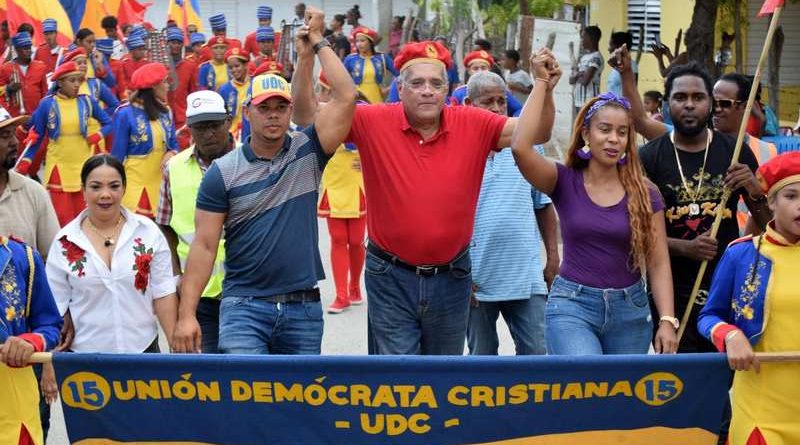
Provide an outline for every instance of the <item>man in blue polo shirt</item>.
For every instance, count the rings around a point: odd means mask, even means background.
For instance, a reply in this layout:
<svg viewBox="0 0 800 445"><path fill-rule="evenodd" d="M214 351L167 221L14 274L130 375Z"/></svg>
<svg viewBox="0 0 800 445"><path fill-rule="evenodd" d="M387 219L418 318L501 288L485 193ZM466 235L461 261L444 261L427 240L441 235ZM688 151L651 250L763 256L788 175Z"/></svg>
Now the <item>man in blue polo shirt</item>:
<svg viewBox="0 0 800 445"><path fill-rule="evenodd" d="M225 353L254 354L320 354L323 322L317 282L324 277L318 246L316 207L322 171L328 159L348 133L354 110L355 86L341 62L322 36L324 13L308 7L305 25L298 30L297 50L301 53L315 52L332 86L332 99L317 116L314 124L299 132L288 133L293 100L288 83L279 76L266 74L254 77L245 112L251 124L251 137L239 148L215 161L204 176L198 193L195 237L191 245L181 286L181 304L172 347L175 352L198 352L200 347L200 330L195 314L200 295L210 276L220 237L225 229L225 273L220 310L219 351Z"/></svg>
<svg viewBox="0 0 800 445"><path fill-rule="evenodd" d="M559 260L557 241L557 223L554 209L549 198L531 186L520 173L510 149L490 153L485 168L476 213L474 230L470 249L473 285L467 331L467 341L471 355L497 355L499 343L496 329L498 316L502 314L514 341L517 355L545 354L544 312L548 287L558 272ZM503 79L495 73L484 71L470 76L465 105L479 107L503 116L507 113L506 85ZM541 256L540 240L543 240L547 257L544 265ZM542 147L536 146L541 153Z"/></svg>

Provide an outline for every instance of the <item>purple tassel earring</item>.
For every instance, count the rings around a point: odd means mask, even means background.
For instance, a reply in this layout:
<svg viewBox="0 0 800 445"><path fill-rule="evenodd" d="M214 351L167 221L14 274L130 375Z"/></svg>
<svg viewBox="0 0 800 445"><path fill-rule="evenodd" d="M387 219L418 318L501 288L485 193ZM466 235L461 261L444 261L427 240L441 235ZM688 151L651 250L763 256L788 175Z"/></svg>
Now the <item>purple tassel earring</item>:
<svg viewBox="0 0 800 445"><path fill-rule="evenodd" d="M592 156L590 148L587 146L585 146L575 152L580 159L586 160L590 160Z"/></svg>
<svg viewBox="0 0 800 445"><path fill-rule="evenodd" d="M623 154L618 161L618 165L625 165L627 162L627 153L623 153Z"/></svg>

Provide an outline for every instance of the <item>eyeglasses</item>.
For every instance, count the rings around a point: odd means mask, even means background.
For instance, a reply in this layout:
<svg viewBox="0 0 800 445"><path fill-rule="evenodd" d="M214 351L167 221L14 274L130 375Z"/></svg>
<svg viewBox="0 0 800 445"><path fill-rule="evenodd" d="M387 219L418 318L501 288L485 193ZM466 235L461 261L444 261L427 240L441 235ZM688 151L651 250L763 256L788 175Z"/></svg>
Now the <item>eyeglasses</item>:
<svg viewBox="0 0 800 445"><path fill-rule="evenodd" d="M221 120L219 121L207 121L194 124L190 126L190 129L199 133L204 133L210 130L210 131L215 132L219 130L224 127L225 120Z"/></svg>
<svg viewBox="0 0 800 445"><path fill-rule="evenodd" d="M420 91L424 90L426 85L429 85L431 89L435 92L441 92L447 85L444 81L435 79L428 81L424 79L415 79L408 82L403 82L414 91Z"/></svg>
<svg viewBox="0 0 800 445"><path fill-rule="evenodd" d="M718 107L721 109L726 109L731 108L734 104L738 105L743 103L745 102L740 100L722 99L714 99L714 104L715 108Z"/></svg>

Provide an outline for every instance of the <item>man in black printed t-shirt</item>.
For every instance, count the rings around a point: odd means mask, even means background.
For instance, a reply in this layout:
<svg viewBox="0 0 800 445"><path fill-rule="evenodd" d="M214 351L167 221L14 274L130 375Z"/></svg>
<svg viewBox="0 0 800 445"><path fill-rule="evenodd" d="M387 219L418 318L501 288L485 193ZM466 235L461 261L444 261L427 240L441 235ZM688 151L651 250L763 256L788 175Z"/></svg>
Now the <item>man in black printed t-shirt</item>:
<svg viewBox="0 0 800 445"><path fill-rule="evenodd" d="M707 352L716 351L713 345L698 333L696 325L697 314L706 301L709 287L718 259L728 244L739 236L736 210L738 199L742 196L756 221L762 228L769 220L771 215L764 195L754 175L758 164L751 150L742 150L737 163L731 165L735 144L735 139L708 128L713 106L712 83L708 73L693 63L673 68L665 82L665 96L668 100L670 115L675 126L674 130L652 140L640 149L640 156L647 175L658 187L664 197L666 225L674 286L676 312L680 317L685 311L701 262L710 260L678 352ZM725 186L734 190L725 207L722 221L716 239L709 237L717 208Z"/></svg>

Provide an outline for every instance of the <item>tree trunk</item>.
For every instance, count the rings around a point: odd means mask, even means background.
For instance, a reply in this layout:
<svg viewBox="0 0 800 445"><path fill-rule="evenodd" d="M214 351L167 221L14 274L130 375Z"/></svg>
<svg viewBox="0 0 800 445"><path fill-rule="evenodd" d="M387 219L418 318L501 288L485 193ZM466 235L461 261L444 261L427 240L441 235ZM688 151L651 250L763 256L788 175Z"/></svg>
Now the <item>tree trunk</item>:
<svg viewBox="0 0 800 445"><path fill-rule="evenodd" d="M528 2L528 0L519 0L519 6L520 16L529 16L530 14L530 10Z"/></svg>
<svg viewBox="0 0 800 445"><path fill-rule="evenodd" d="M382 39L382 47L384 48L384 52L388 52L390 38L390 31L392 22L393 0L373 0L373 4L377 8L379 17L378 24L378 31Z"/></svg>
<svg viewBox="0 0 800 445"><path fill-rule="evenodd" d="M532 44L534 29L534 24L535 20L532 15L519 16L519 24L518 28L519 36L519 48L521 67L525 72L528 72L530 67L529 61L532 51Z"/></svg>
<svg viewBox="0 0 800 445"><path fill-rule="evenodd" d="M735 68L737 73L743 73L744 71L743 49L742 28L741 12L742 6L741 0L734 0L734 22L735 44Z"/></svg>
<svg viewBox="0 0 800 445"><path fill-rule="evenodd" d="M718 0L695 0L695 5L690 26L685 35L685 41L689 60L696 61L706 68L709 73L713 73L715 68L713 58L714 52L714 33L717 15ZM680 53L680 49L676 49L676 53Z"/></svg>
<svg viewBox="0 0 800 445"><path fill-rule="evenodd" d="M768 63L769 69L768 73L769 99L770 106L774 111L776 115L780 116L779 103L780 82L779 81L780 63L785 37L782 26L778 26L773 37L773 41L770 50L768 58Z"/></svg>

